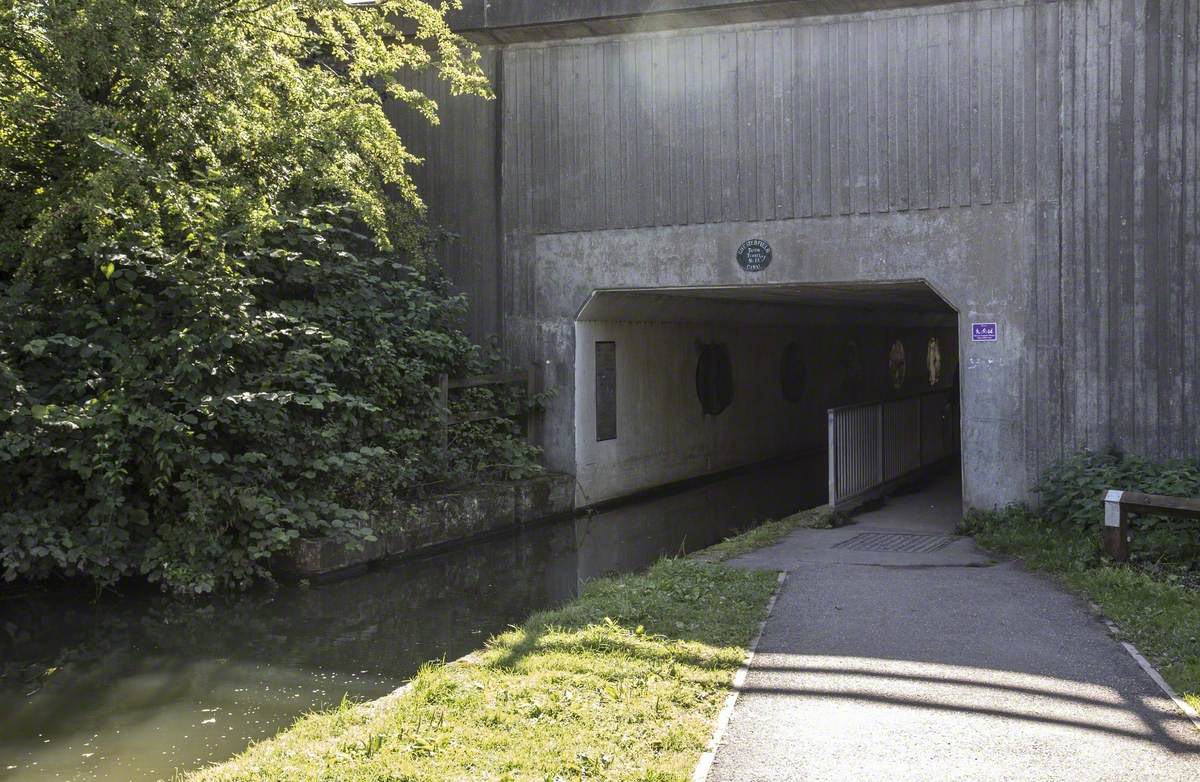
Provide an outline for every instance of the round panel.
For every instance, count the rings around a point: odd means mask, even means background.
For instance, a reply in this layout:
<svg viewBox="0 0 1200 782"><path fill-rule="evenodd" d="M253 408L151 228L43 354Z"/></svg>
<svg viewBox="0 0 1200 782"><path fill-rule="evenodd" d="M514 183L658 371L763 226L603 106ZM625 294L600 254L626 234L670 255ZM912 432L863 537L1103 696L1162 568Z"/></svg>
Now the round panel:
<svg viewBox="0 0 1200 782"><path fill-rule="evenodd" d="M931 337L927 343L927 365L929 385L935 386L941 381L942 375L942 360L939 340L935 337Z"/></svg>

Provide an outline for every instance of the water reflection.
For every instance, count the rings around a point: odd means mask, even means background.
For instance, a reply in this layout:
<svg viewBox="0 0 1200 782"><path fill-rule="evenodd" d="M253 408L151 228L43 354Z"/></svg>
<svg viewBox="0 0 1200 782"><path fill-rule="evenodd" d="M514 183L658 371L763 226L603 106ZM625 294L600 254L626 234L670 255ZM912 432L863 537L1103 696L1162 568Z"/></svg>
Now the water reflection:
<svg viewBox="0 0 1200 782"><path fill-rule="evenodd" d="M580 581L612 572L640 569L661 556L707 545L752 522L822 501L820 462L791 463L578 520L541 526L430 557L394 563L348 579L307 588L289 587L200 604L175 602L149 593L94 601L81 594L41 594L0 599L0 780L74 779L153 780L233 755L251 742L271 736L306 711L350 698L377 698L398 686L426 660L458 657L535 610L557 605L575 595Z"/></svg>

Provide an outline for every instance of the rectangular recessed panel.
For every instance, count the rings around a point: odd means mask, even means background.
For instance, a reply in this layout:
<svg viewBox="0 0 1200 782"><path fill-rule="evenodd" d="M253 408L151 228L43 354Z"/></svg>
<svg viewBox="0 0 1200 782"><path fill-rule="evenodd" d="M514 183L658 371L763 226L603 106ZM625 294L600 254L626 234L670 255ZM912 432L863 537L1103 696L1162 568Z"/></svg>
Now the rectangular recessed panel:
<svg viewBox="0 0 1200 782"><path fill-rule="evenodd" d="M595 402L596 438L598 442L617 438L616 366L615 341L597 341L595 345Z"/></svg>
<svg viewBox="0 0 1200 782"><path fill-rule="evenodd" d="M862 533L835 545L833 548L876 552L922 553L937 551L958 539L954 536L921 534L871 532Z"/></svg>

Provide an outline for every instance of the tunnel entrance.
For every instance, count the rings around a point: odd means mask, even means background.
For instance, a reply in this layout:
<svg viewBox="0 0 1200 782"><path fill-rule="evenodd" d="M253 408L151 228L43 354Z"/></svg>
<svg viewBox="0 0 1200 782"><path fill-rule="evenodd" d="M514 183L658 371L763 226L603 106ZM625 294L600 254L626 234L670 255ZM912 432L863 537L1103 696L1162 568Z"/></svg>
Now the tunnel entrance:
<svg viewBox="0 0 1200 782"><path fill-rule="evenodd" d="M797 284L598 290L592 293L576 317L575 448L579 507L597 506L663 489L757 471L777 490L797 493L793 509L832 500L849 505L894 490L934 469L948 470L959 481L959 314L924 281L888 283Z"/></svg>

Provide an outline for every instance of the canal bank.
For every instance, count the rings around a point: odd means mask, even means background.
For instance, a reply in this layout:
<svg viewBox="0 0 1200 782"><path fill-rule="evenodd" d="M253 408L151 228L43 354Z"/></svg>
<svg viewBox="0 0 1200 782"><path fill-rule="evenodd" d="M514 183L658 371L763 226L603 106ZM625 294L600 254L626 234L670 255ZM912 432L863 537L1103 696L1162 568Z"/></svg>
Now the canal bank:
<svg viewBox="0 0 1200 782"><path fill-rule="evenodd" d="M0 773L3 782L49 779L157 780L230 757L250 744L273 736L307 711L335 706L345 695L356 702L384 696L413 676L425 661L457 658L540 610L555 608L577 596L581 584L612 573L642 570L664 556L701 549L760 521L824 502L824 461L812 457L764 466L757 470L576 518L520 528L435 554L383 562L357 575L307 588L286 585L229 599L186 603L135 590L101 596L76 592L10 594L0 601Z"/></svg>
<svg viewBox="0 0 1200 782"><path fill-rule="evenodd" d="M404 691L370 704L340 707L302 720L292 729L228 762L188 776L190 782L293 780L496 779L730 780L879 778L1095 779L1191 780L1200 747L1200 735L1149 675L1077 596L1011 562L998 561L955 532L961 504L956 477L945 475L856 516L852 527L795 530L775 543L716 565L695 558L662 561L643 574L594 581L567 607L535 616L454 664L425 667ZM767 615L745 678L737 671L757 621ZM732 680L736 695L715 741L707 739ZM693 764L707 745L717 747L711 766Z"/></svg>
<svg viewBox="0 0 1200 782"><path fill-rule="evenodd" d="M356 706L344 706L306 717L288 731L229 762L187 776L189 782L337 780L375 781L402 779L592 779L669 780L686 779L709 738L713 721L777 583L776 575L678 559L661 561L645 573L597 580L585 586L579 598L558 610L537 614L517 628L490 641L483 649L450 665L426 666L398 696Z"/></svg>
<svg viewBox="0 0 1200 782"><path fill-rule="evenodd" d="M323 579L348 575L389 559L442 550L510 532L520 527L543 524L568 519L573 513L575 484L573 475L547 473L530 479L484 483L429 497L405 501L371 514L372 539L352 548L346 546L343 540L331 537L296 539L288 550L273 558L271 570L276 576L289 580Z"/></svg>

